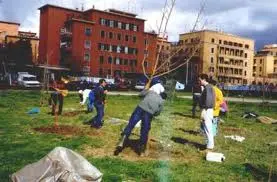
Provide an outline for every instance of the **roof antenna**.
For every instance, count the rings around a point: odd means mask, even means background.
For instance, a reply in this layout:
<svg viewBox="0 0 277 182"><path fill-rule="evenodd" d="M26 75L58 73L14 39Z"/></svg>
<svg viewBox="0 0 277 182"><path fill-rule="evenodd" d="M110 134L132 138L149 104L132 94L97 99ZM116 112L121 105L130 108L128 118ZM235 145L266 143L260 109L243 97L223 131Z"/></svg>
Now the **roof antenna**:
<svg viewBox="0 0 277 182"><path fill-rule="evenodd" d="M82 3L81 10L82 11L84 11L84 3Z"/></svg>

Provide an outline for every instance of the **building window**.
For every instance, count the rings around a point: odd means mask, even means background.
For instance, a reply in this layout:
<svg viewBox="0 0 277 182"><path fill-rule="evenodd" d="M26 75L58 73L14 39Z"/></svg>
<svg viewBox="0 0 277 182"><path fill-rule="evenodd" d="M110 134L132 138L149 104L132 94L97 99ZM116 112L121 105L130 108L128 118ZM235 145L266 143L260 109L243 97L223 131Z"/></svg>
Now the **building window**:
<svg viewBox="0 0 277 182"><path fill-rule="evenodd" d="M117 39L120 40L121 40L121 34L119 32L117 35Z"/></svg>
<svg viewBox="0 0 277 182"><path fill-rule="evenodd" d="M100 64L104 64L104 56L100 56L99 59Z"/></svg>
<svg viewBox="0 0 277 182"><path fill-rule="evenodd" d="M222 40L219 40L219 44L222 44Z"/></svg>
<svg viewBox="0 0 277 182"><path fill-rule="evenodd" d="M112 64L112 57L108 57L108 63L111 64Z"/></svg>
<svg viewBox="0 0 277 182"><path fill-rule="evenodd" d="M86 49L90 49L91 47L91 41L89 40L85 40L85 47Z"/></svg>
<svg viewBox="0 0 277 182"><path fill-rule="evenodd" d="M102 29L101 34L101 38L104 38L105 37L105 33Z"/></svg>
<svg viewBox="0 0 277 182"><path fill-rule="evenodd" d="M136 33L137 30L137 26L135 25L134 24L133 29Z"/></svg>
<svg viewBox="0 0 277 182"><path fill-rule="evenodd" d="M106 23L105 19L101 18L100 20L100 24L103 25L107 24Z"/></svg>
<svg viewBox="0 0 277 182"><path fill-rule="evenodd" d="M274 60L274 64L277 64L277 60Z"/></svg>
<svg viewBox="0 0 277 182"><path fill-rule="evenodd" d="M124 65L128 65L128 59L124 59Z"/></svg>
<svg viewBox="0 0 277 182"><path fill-rule="evenodd" d="M245 58L247 58L247 53L245 53Z"/></svg>
<svg viewBox="0 0 277 182"><path fill-rule="evenodd" d="M146 38L144 41L145 46L146 45L148 45L148 40Z"/></svg>
<svg viewBox="0 0 277 182"><path fill-rule="evenodd" d="M214 48L211 48L211 53L214 53Z"/></svg>
<svg viewBox="0 0 277 182"><path fill-rule="evenodd" d="M148 50L144 50L144 55L147 56L148 56Z"/></svg>
<svg viewBox="0 0 277 182"><path fill-rule="evenodd" d="M247 43L245 46L246 49L249 49L249 45Z"/></svg>
<svg viewBox="0 0 277 182"><path fill-rule="evenodd" d="M90 59L90 53L89 52L85 52L84 57L84 61L88 61L89 63Z"/></svg>
<svg viewBox="0 0 277 182"><path fill-rule="evenodd" d="M260 60L260 64L262 64L263 60L261 58Z"/></svg>
<svg viewBox="0 0 277 182"><path fill-rule="evenodd" d="M125 47L124 50L125 54L128 54L128 47Z"/></svg>
<svg viewBox="0 0 277 182"><path fill-rule="evenodd" d="M213 37L211 40L212 43L215 43L215 39Z"/></svg>
<svg viewBox="0 0 277 182"><path fill-rule="evenodd" d="M254 64L256 64L256 59L254 59Z"/></svg>
<svg viewBox="0 0 277 182"><path fill-rule="evenodd" d="M111 32L109 32L109 38L112 39L113 37L113 33Z"/></svg>
<svg viewBox="0 0 277 182"><path fill-rule="evenodd" d="M245 70L244 72L244 76L247 76L247 72Z"/></svg>
<svg viewBox="0 0 277 182"><path fill-rule="evenodd" d="M127 35L125 35L125 41L129 41L129 36Z"/></svg>
<svg viewBox="0 0 277 182"><path fill-rule="evenodd" d="M85 28L85 35L90 36L91 34L91 30L92 32L91 28Z"/></svg>
<svg viewBox="0 0 277 182"><path fill-rule="evenodd" d="M116 49L116 52L119 53L121 52L121 47L118 45Z"/></svg>
<svg viewBox="0 0 277 182"><path fill-rule="evenodd" d="M211 57L211 63L214 63L214 59L215 58Z"/></svg>
<svg viewBox="0 0 277 182"><path fill-rule="evenodd" d="M262 71L262 67L259 68L260 72Z"/></svg>
<svg viewBox="0 0 277 182"><path fill-rule="evenodd" d="M247 67L247 62L245 62L245 67Z"/></svg>
<svg viewBox="0 0 277 182"><path fill-rule="evenodd" d="M116 65L119 65L120 63L120 58L116 58Z"/></svg>
<svg viewBox="0 0 277 182"><path fill-rule="evenodd" d="M133 36L133 42L136 43L136 36Z"/></svg>
<svg viewBox="0 0 277 182"><path fill-rule="evenodd" d="M125 27L126 30L129 30L129 24L126 24Z"/></svg>
<svg viewBox="0 0 277 182"><path fill-rule="evenodd" d="M112 20L110 20L109 25L110 27L114 27L114 21Z"/></svg>
<svg viewBox="0 0 277 182"><path fill-rule="evenodd" d="M120 22L118 22L118 28L121 29L122 29L122 23Z"/></svg>

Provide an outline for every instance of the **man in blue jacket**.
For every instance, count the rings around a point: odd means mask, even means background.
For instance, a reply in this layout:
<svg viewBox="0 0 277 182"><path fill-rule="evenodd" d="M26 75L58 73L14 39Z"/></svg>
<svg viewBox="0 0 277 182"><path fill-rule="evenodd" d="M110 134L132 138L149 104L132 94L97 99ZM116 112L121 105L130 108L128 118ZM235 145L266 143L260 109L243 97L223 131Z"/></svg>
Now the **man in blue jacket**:
<svg viewBox="0 0 277 182"><path fill-rule="evenodd" d="M99 86L95 89L94 94L95 92L95 98L94 105L96 109L97 113L97 115L93 118L91 123L91 127L98 129L100 129L103 125L104 109L105 99L107 91L106 89L105 91L106 83L105 79L100 79L99 82Z"/></svg>

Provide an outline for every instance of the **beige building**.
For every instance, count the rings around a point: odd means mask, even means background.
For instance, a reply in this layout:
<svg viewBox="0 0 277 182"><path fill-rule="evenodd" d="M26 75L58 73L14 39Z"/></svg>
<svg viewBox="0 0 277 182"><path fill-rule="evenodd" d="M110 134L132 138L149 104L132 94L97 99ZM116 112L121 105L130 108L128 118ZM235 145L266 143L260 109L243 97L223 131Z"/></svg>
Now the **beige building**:
<svg viewBox="0 0 277 182"><path fill-rule="evenodd" d="M39 43L39 39L36 34L37 33L29 32L19 31L20 25L19 23L12 22L0 21L0 45L4 45L9 43L12 42L14 43L20 40L29 41L31 41L30 42L32 49L32 60L34 64L37 64L38 62L38 53Z"/></svg>
<svg viewBox="0 0 277 182"><path fill-rule="evenodd" d="M260 82L277 83L277 44L273 44L271 45L265 45L263 49L257 52L254 58L253 63L253 81L258 82Z"/></svg>
<svg viewBox="0 0 277 182"><path fill-rule="evenodd" d="M6 43L5 42L5 37L8 35L16 36L18 34L18 30L20 25L19 23L12 22L0 21L0 44Z"/></svg>
<svg viewBox="0 0 277 182"><path fill-rule="evenodd" d="M193 56L198 58L191 61L198 60L199 62L198 69L197 67L193 69L198 74L202 73L206 73L210 76L214 77L220 82L228 83L233 84L246 84L251 82L252 76L252 72L254 52L254 40L225 33L217 31L205 30L201 31L186 33L180 35L180 45L184 46L184 51L195 55Z"/></svg>

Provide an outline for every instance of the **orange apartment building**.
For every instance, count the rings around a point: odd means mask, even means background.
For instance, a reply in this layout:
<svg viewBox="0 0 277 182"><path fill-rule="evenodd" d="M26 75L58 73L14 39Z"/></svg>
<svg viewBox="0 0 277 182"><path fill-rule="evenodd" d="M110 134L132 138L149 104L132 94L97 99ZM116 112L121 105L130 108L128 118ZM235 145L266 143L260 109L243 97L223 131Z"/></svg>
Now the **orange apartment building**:
<svg viewBox="0 0 277 182"><path fill-rule="evenodd" d="M124 73L143 73L142 62L145 55L148 61L144 62L147 72L151 71L156 54L157 34L149 33L144 32L144 26L145 20L138 18L136 14L121 11L113 9L109 9L104 11L93 8L85 11L83 11L50 5L45 5L40 8L40 36L39 59L41 64L46 64L50 66L61 66L69 68L74 72L83 75L107 77L108 76L122 75Z"/></svg>
<svg viewBox="0 0 277 182"><path fill-rule="evenodd" d="M0 43L2 46L11 42L15 43L21 39L21 40L25 40L30 41L30 43L32 47L32 60L34 64L37 64L38 58L39 40L39 39L36 34L36 33L29 32L19 31L20 25L19 23L12 22L0 21Z"/></svg>

